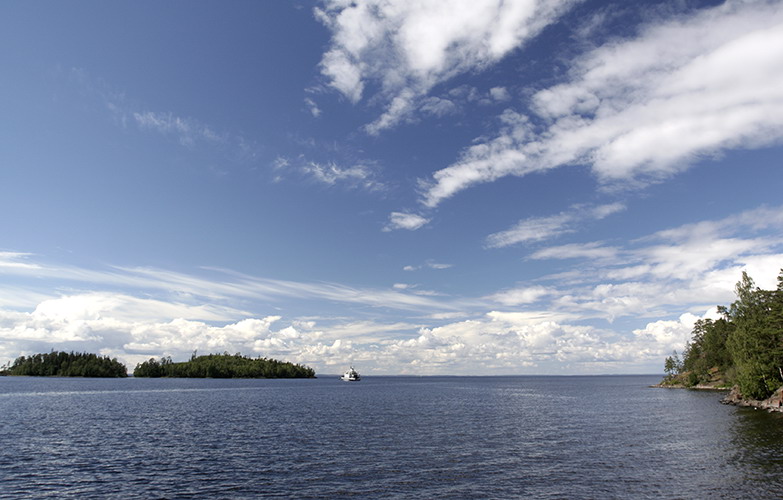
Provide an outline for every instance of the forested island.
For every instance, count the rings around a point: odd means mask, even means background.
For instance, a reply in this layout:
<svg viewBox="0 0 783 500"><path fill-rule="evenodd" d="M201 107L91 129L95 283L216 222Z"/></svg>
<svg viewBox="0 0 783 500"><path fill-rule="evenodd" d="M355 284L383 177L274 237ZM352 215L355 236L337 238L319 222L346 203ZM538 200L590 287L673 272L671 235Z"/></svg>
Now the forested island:
<svg viewBox="0 0 783 500"><path fill-rule="evenodd" d="M781 269L776 290L763 290L757 287L752 279L744 271L735 288L737 299L729 307L719 306L718 311L721 316L718 320L707 319L697 321L692 331L692 338L686 345L681 358L676 352L665 360L665 377L660 386L677 386L693 388L733 388L732 393L724 402L770 408L782 406L783 388L783 269Z"/></svg>
<svg viewBox="0 0 783 500"><path fill-rule="evenodd" d="M314 369L302 365L266 358L251 358L237 354L213 354L198 356L194 353L190 360L185 362L173 362L170 357L153 358L137 365L133 373L134 377L207 378L315 378ZM128 377L127 367L116 359L89 353L53 352L18 357L15 361L0 368L0 376L103 377Z"/></svg>
<svg viewBox="0 0 783 500"><path fill-rule="evenodd" d="M313 369L302 365L265 358L251 358L237 354L213 354L198 356L194 353L190 360L185 362L173 362L170 357L164 357L157 360L153 358L137 365L133 373L134 377L167 377L190 378L315 378L315 373Z"/></svg>
<svg viewBox="0 0 783 500"><path fill-rule="evenodd" d="M116 378L127 377L127 367L116 359L89 353L59 352L53 351L49 353L42 353L29 356L20 356L9 366L4 367L0 371L0 375L23 376L89 377Z"/></svg>

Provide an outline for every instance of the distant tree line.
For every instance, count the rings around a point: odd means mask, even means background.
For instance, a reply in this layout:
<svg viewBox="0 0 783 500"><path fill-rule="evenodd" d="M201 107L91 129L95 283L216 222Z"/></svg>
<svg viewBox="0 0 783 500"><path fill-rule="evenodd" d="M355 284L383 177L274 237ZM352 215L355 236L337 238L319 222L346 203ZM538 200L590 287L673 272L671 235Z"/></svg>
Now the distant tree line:
<svg viewBox="0 0 783 500"><path fill-rule="evenodd" d="M137 365L133 373L134 377L167 377L190 378L315 378L315 373L313 369L302 365L265 358L251 358L237 354L232 355L227 353L198 356L194 353L190 360L185 362L173 362L170 357L163 357L158 360L153 358Z"/></svg>
<svg viewBox="0 0 783 500"><path fill-rule="evenodd" d="M135 377L219 378L315 378L315 373L313 369L302 365L265 358L251 358L237 354L232 355L227 353L198 356L194 353L190 360L185 362L173 362L170 357L163 357L158 360L153 358L137 365L133 373ZM127 367L115 359L88 353L51 352L18 357L12 364L0 367L0 375L21 376L99 377L127 377Z"/></svg>
<svg viewBox="0 0 783 500"><path fill-rule="evenodd" d="M36 354L29 356L20 356L10 366L6 366L0 371L1 375L24 376L48 376L71 377L127 377L127 368L116 359L89 353L59 352L53 351L49 353Z"/></svg>
<svg viewBox="0 0 783 500"><path fill-rule="evenodd" d="M783 269L781 269L776 290L763 290L757 287L751 278L744 271L734 290L738 299L728 307L718 306L721 318L713 321L709 319L697 321L692 331L692 337L686 346L681 359L676 352L666 359L664 368L667 374L663 384L682 384L686 386L718 382L725 386L737 385L744 397L759 400L767 398L778 388L783 385Z"/></svg>

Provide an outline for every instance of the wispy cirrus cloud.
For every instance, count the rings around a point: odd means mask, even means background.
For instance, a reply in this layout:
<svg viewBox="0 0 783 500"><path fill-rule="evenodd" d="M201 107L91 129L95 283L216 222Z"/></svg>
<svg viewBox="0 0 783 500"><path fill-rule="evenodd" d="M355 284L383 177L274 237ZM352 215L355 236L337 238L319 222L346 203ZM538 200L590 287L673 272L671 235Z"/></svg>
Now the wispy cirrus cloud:
<svg viewBox="0 0 783 500"><path fill-rule="evenodd" d="M618 254L618 248L608 247L599 242L591 242L582 244L569 244L553 247L549 247L536 251L529 257L535 260L558 259L575 259L579 258L596 259L614 259Z"/></svg>
<svg viewBox="0 0 783 500"><path fill-rule="evenodd" d="M224 142L225 138L220 136L208 126L193 119L179 117L170 112L166 113L160 112L145 111L143 112L133 112L132 115L135 122L141 129L151 130L164 135L173 135L177 137L180 144L187 146L191 146L200 141L216 143Z"/></svg>
<svg viewBox="0 0 783 500"><path fill-rule="evenodd" d="M365 160L347 159L344 164L337 161L315 161L302 154L295 157L278 156L271 166L277 174L279 180L291 174L308 180L323 186L360 190L370 192L378 192L388 190L387 186L381 179L380 169L376 162Z"/></svg>
<svg viewBox="0 0 783 500"><path fill-rule="evenodd" d="M783 238L778 234L783 228L783 207L762 207L718 220L698 222L662 231L621 246L606 247L599 243L574 244L540 249L530 256L536 259L587 259L586 265L576 265L570 275L554 275L543 280L559 284L553 288L549 287L552 309L582 314L592 314L611 319L634 314L639 316L656 315L669 308L691 304L698 308L732 302L734 286L743 270L757 278L760 286L768 289L776 287L775 278L783 265ZM561 286L568 288L561 291L555 290Z"/></svg>
<svg viewBox="0 0 783 500"><path fill-rule="evenodd" d="M525 0L476 2L468 0L439 0L388 2L377 0L349 3L337 0L328 0L322 8L315 8L315 14L332 32L331 45L321 60L321 71L330 85L353 103L358 103L370 88L383 103L384 111L376 120L365 127L368 133L375 134L392 127L411 116L423 104L422 98L436 85L458 74L491 65L532 38L576 2L571 0L555 0L532 2Z"/></svg>
<svg viewBox="0 0 783 500"><path fill-rule="evenodd" d="M0 251L0 268L4 267L9 268L32 269L39 269L38 265L34 263L29 263L27 260L34 255L29 253Z"/></svg>
<svg viewBox="0 0 783 500"><path fill-rule="evenodd" d="M685 169L697 159L732 149L762 147L783 141L783 51L783 6L778 2L762 0L756 1L732 1L691 14L656 20L643 27L635 37L611 41L582 55L572 63L566 82L540 90L532 96L527 114L508 110L501 118L501 126L496 137L465 150L459 160L422 181L422 204L432 208L462 190L478 183L490 182L509 175L523 176L533 172L571 165L588 165L603 185L630 184L637 185L666 178Z"/></svg>
<svg viewBox="0 0 783 500"><path fill-rule="evenodd" d="M168 355L184 360L192 351L256 353L308 364L327 374L350 359L380 373L556 373L566 364L573 373L649 370L674 349L682 348L696 319L714 314L714 304L728 304L734 299L733 288L742 271L747 271L763 289L775 288L775 277L783 264L783 207L761 207L717 220L706 220L661 231L642 238L607 247L600 243L572 244L540 249L532 255L538 259L585 259L568 265L572 275L546 276L483 297L469 298L438 294L418 284L398 283L390 288L355 287L339 283L303 282L267 279L218 268L203 268L196 274L141 267L110 267L94 269L48 263L33 254L11 251L0 252L0 275L6 284L0 291L0 362L25 353L51 349L84 350L117 357L131 366L151 356ZM330 316L287 316L282 312L263 312L284 299L305 302L325 301ZM337 304L408 312L408 319L371 320L333 314ZM613 327L612 320L628 318L649 318L634 327ZM429 261L410 268L445 269L450 265Z"/></svg>
<svg viewBox="0 0 783 500"><path fill-rule="evenodd" d="M486 239L486 245L490 248L499 248L521 243L530 243L552 239L568 233L575 232L577 224L591 220L599 220L625 209L625 205L621 203L613 203L593 207L575 206L569 210L556 215L540 217L532 217L521 221L509 229L489 235Z"/></svg>
<svg viewBox="0 0 783 500"><path fill-rule="evenodd" d="M100 101L118 126L125 128L135 128L142 131L154 133L164 137L175 139L179 145L188 148L212 148L232 162L245 162L255 159L260 149L257 143L248 139L238 132L221 131L204 121L181 112L153 110L131 98L123 91L81 68L70 68L66 75L70 82L78 87L79 91L93 99Z"/></svg>
<svg viewBox="0 0 783 500"><path fill-rule="evenodd" d="M6 265L0 266L0 275L52 280L67 290L80 289L86 287L104 289L146 290L148 294L185 303L184 297L190 297L197 302L206 300L215 305L222 304L226 315L235 317L244 313L233 308L237 299L268 300L287 297L324 300L332 302L414 310L452 310L460 306L420 295L385 289L362 288L336 283L317 282L313 283L271 279L248 275L221 268L202 268L204 272L218 275L216 279L155 268L113 266L108 268L92 269L63 265L53 265L30 259L29 254L17 252L6 252L4 261ZM13 265L20 262L26 265Z"/></svg>

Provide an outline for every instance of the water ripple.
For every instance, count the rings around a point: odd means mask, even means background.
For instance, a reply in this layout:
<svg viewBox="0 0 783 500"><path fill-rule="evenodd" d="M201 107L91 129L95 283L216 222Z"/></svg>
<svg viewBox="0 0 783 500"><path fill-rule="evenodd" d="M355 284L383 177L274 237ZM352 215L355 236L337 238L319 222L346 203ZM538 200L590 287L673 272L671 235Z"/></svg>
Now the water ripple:
<svg viewBox="0 0 783 500"><path fill-rule="evenodd" d="M370 377L356 385L329 379L288 381L142 380L128 381L33 379L0 382L0 496L48 498L254 498L261 497L308 498L677 498L776 496L775 485L783 484L783 427L779 416L718 405L716 394L648 389L653 379L642 377L525 377L439 378Z"/></svg>

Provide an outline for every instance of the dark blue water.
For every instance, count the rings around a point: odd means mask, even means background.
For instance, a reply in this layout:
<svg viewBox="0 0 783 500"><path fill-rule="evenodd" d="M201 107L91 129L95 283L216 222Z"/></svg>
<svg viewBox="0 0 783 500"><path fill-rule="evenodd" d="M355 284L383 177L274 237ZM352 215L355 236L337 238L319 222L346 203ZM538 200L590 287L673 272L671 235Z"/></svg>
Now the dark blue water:
<svg viewBox="0 0 783 500"><path fill-rule="evenodd" d="M719 393L648 388L658 377L367 377L359 383L343 383L334 376L310 380L63 379L0 377L0 497L188 498L320 497L325 498L703 498L780 497L783 493L783 417L719 404Z"/></svg>

